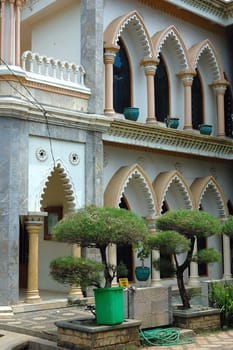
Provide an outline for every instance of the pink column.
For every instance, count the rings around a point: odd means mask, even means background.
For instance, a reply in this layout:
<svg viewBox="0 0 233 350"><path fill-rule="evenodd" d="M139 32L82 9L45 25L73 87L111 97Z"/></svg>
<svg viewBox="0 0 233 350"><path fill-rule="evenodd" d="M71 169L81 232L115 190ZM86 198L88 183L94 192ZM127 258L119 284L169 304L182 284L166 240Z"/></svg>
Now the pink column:
<svg viewBox="0 0 233 350"><path fill-rule="evenodd" d="M21 0L16 0L16 21L15 38L15 64L18 66L20 66L20 8L22 4Z"/></svg>
<svg viewBox="0 0 233 350"><path fill-rule="evenodd" d="M147 81L147 118L146 122L149 123L155 123L157 122L155 114L155 105L154 78L156 70L156 68L159 62L159 60L151 58L142 61L142 65L144 66L144 69Z"/></svg>
<svg viewBox="0 0 233 350"><path fill-rule="evenodd" d="M195 74L194 72L188 71L186 72L181 72L179 75L181 78L183 82L184 90L184 129L188 130L192 130L192 92L191 87L192 89L193 78Z"/></svg>
<svg viewBox="0 0 233 350"><path fill-rule="evenodd" d="M1 53L1 58L5 59L4 58L5 54L4 50L5 40L4 41L5 35L5 0L2 0L1 3L1 48L0 48L1 50L0 55ZM3 62L0 62L0 64L3 64Z"/></svg>
<svg viewBox="0 0 233 350"><path fill-rule="evenodd" d="M226 80L222 80L213 84L214 89L215 89L217 100L217 136L222 137L220 136L225 136L225 124L224 105L224 96L228 83Z"/></svg>
<svg viewBox="0 0 233 350"><path fill-rule="evenodd" d="M116 54L118 50L118 49L114 47L115 48L107 49L106 50L104 54L105 74L105 104L104 113L107 115L111 115L115 114L115 112L113 108L113 66Z"/></svg>
<svg viewBox="0 0 233 350"><path fill-rule="evenodd" d="M14 51L13 49L15 41L15 37L14 33L15 29L14 16L14 6L15 0L9 0L10 4L10 19L9 32L10 32L8 44L8 64L15 64L14 55Z"/></svg>

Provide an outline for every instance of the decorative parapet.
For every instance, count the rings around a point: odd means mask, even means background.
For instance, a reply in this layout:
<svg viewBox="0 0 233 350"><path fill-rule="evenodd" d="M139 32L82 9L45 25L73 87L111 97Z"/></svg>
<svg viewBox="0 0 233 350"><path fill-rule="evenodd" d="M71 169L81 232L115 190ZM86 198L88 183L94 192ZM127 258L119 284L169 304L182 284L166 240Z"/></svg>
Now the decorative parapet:
<svg viewBox="0 0 233 350"><path fill-rule="evenodd" d="M107 133L103 135L104 141L113 142L119 144L126 144L132 147L140 147L160 150L179 153L189 154L189 155L231 160L233 159L233 140L214 137L172 129L163 128L156 125L150 125L139 123L130 122L130 121L115 120L112 123Z"/></svg>
<svg viewBox="0 0 233 350"><path fill-rule="evenodd" d="M25 51L22 55L22 68L26 73L27 77L35 80L39 80L51 84L55 84L81 90L90 93L89 89L85 85L84 81L85 73L84 67L75 63L71 63L50 57L45 56L34 53L30 51Z"/></svg>

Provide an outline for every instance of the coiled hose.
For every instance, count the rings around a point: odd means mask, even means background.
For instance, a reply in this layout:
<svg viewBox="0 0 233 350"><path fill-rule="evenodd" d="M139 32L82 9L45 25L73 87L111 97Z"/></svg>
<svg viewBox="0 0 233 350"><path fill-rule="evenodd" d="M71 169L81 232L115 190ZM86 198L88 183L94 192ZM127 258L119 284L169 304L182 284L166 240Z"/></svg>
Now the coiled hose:
<svg viewBox="0 0 233 350"><path fill-rule="evenodd" d="M169 346L176 345L189 344L193 343L193 342L192 338L182 335L181 334L179 329L175 328L155 328L157 329L145 330L140 329L139 336L140 334L140 338L150 345L155 346Z"/></svg>

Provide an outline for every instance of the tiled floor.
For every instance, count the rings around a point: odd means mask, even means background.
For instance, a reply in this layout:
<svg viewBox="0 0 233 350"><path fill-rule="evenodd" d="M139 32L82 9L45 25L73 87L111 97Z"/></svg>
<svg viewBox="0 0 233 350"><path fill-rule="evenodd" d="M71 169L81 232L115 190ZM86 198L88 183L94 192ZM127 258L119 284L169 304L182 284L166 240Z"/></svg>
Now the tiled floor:
<svg viewBox="0 0 233 350"><path fill-rule="evenodd" d="M54 322L61 320L78 318L86 315L91 316L90 312L85 310L84 307L59 307L50 309L46 309L47 303L52 300L49 292L42 292L42 298L44 301L44 307L39 310L35 308L29 312L15 312L14 315L8 318L4 318L0 319L0 335L2 330L5 330L37 337L52 341L56 341L56 327ZM142 346L142 350L150 350L154 349L159 350L213 350L211 349L220 350L233 350L233 330L228 331L216 332L209 334L193 336L193 343L189 344L170 346L152 346L146 345ZM58 300L61 304L61 300L65 306L66 295L62 293L58 293ZM22 308L28 306L23 303L24 297L22 293L21 298L21 303L18 307L18 311ZM1 336L0 341L1 343Z"/></svg>

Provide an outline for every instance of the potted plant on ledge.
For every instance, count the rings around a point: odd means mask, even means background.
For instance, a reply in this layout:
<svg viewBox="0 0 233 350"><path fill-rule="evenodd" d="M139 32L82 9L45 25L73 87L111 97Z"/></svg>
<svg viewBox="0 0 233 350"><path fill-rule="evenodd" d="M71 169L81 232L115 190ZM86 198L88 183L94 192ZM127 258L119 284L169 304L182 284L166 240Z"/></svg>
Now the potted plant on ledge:
<svg viewBox="0 0 233 350"><path fill-rule="evenodd" d="M151 270L148 266L145 266L145 259L149 257L150 253L150 249L148 247L141 245L141 246L137 248L137 257L141 262L141 266L136 266L135 270L135 274L138 281L146 281L148 280L150 276Z"/></svg>
<svg viewBox="0 0 233 350"><path fill-rule="evenodd" d="M51 262L50 267L52 276L58 281L64 283L69 283L73 285L80 285L84 287L91 285L95 286L94 292L96 308L96 316L98 324L111 324L123 322L124 315L123 304L123 289L119 287L111 288L112 281L116 275L117 267L108 263L107 256L107 249L110 244L136 244L144 239L148 233L148 229L144 220L135 214L129 211L117 208L99 207L89 206L78 210L69 214L56 224L52 232L52 236L54 240L74 244L78 244L82 247L95 248L99 249L101 260L101 264L85 259L79 259L69 256L64 270L63 258L57 258ZM100 278L101 268L104 276L104 288L101 288ZM119 302L111 296L115 291ZM116 311L117 316L110 316ZM103 303L105 312L103 314ZM93 268L96 264L97 269ZM69 277L65 277L68 273Z"/></svg>

